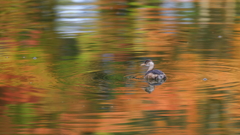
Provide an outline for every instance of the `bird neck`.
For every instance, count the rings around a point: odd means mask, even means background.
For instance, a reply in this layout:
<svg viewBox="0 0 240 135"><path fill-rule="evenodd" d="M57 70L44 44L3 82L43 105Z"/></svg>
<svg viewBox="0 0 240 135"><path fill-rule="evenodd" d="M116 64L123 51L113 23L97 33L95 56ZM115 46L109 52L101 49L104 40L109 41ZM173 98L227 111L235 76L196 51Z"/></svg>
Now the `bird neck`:
<svg viewBox="0 0 240 135"><path fill-rule="evenodd" d="M154 67L154 63L152 62L149 63L149 67L147 71L147 72L153 69Z"/></svg>

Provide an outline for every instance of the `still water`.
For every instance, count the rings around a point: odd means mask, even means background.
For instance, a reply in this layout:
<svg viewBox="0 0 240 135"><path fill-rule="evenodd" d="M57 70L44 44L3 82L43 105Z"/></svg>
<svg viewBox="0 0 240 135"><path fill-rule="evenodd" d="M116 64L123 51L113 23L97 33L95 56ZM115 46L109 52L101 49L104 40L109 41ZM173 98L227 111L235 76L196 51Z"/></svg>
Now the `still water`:
<svg viewBox="0 0 240 135"><path fill-rule="evenodd" d="M2 1L0 11L0 125L0 135L167 135L240 135L240 93L239 89L240 57L240 34L239 15L240 3L234 0L223 1L197 0L108 0L51 0L45 1L31 0L23 0L19 1ZM152 59L155 64L155 68L163 71L167 76L167 81L159 85L150 85L155 82L146 82L143 78L147 69L139 65L147 59Z"/></svg>

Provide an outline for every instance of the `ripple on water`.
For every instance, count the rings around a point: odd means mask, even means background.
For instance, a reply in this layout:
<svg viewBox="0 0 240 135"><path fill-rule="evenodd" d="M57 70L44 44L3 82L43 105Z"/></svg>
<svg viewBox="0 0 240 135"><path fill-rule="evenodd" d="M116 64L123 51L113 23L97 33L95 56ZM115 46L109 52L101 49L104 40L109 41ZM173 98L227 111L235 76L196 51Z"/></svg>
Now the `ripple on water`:
<svg viewBox="0 0 240 135"><path fill-rule="evenodd" d="M217 63L211 64L201 64L191 65L191 67L182 67L171 70L168 70L167 74L168 78L168 82L176 82L179 84L186 84L186 83L183 82L188 82L187 84L192 85L209 85L213 86L217 88L227 88L234 87L238 85L239 85L238 76L240 69L240 68L221 62ZM190 68L193 67L195 68Z"/></svg>
<svg viewBox="0 0 240 135"><path fill-rule="evenodd" d="M78 75L78 77L75 76L74 78L80 78L78 79L79 83L85 83L90 85L92 84L96 85L97 84L101 85L104 84L117 84L124 83L128 78L123 75L125 74L119 73L105 73L102 71L92 71L94 72L89 72Z"/></svg>
<svg viewBox="0 0 240 135"><path fill-rule="evenodd" d="M123 76L129 80L137 80L135 81L139 80L142 80L144 78L144 74L142 73L133 73L135 74L130 74Z"/></svg>

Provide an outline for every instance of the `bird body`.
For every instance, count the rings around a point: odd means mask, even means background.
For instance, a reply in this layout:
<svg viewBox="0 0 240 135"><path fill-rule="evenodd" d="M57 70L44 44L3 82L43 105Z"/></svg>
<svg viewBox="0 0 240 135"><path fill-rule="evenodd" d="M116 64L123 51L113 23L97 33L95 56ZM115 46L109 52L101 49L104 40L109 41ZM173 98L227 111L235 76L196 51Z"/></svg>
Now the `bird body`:
<svg viewBox="0 0 240 135"><path fill-rule="evenodd" d="M143 66L147 66L149 67L146 73L144 78L150 80L148 79L161 80L163 79L166 80L166 76L165 73L159 70L155 69L152 68L154 68L154 64L152 60L148 59L142 64L140 65Z"/></svg>

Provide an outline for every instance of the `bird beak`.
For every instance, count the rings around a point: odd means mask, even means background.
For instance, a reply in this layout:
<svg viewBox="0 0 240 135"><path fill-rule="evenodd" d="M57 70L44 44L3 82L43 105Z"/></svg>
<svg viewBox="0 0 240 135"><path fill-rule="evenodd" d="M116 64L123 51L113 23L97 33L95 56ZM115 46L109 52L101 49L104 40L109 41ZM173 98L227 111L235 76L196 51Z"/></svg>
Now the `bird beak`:
<svg viewBox="0 0 240 135"><path fill-rule="evenodd" d="M143 63L139 66L145 66L147 64Z"/></svg>

